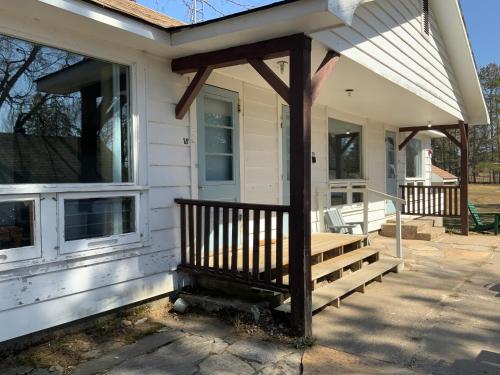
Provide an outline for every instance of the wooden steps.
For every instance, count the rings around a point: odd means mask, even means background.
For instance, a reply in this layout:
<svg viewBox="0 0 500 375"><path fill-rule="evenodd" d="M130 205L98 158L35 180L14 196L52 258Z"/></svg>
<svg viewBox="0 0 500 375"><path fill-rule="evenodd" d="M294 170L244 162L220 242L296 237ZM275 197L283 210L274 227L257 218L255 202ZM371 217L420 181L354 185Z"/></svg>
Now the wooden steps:
<svg viewBox="0 0 500 375"><path fill-rule="evenodd" d="M384 258L373 263L363 267L359 270L341 278L327 285L313 291L312 296L312 310L315 311L333 302L338 308L340 304L340 298L349 293L357 289L364 292L365 284L376 279L380 281L383 274L389 271L396 269L398 265L402 263L402 259L392 258ZM287 301L274 310L289 313L291 308L291 302Z"/></svg>
<svg viewBox="0 0 500 375"><path fill-rule="evenodd" d="M333 273L346 267L354 264L358 262L362 261L379 253L379 250L370 246L357 249L349 252L335 257L333 258L314 265L311 267L312 279L314 281Z"/></svg>

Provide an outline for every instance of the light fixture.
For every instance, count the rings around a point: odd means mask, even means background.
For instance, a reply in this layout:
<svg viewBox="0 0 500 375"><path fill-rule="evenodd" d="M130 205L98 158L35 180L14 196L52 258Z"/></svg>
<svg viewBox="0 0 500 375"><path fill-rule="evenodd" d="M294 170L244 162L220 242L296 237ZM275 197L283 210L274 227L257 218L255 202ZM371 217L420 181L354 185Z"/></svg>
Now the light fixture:
<svg viewBox="0 0 500 375"><path fill-rule="evenodd" d="M283 74L285 70L285 68L288 63L286 60L280 60L275 63L278 65L281 75L282 74Z"/></svg>
<svg viewBox="0 0 500 375"><path fill-rule="evenodd" d="M430 128L432 127L432 125L431 121L428 121L427 127Z"/></svg>
<svg viewBox="0 0 500 375"><path fill-rule="evenodd" d="M354 91L354 89L346 89L345 92L346 92L348 97L351 97Z"/></svg>
<svg viewBox="0 0 500 375"><path fill-rule="evenodd" d="M349 129L346 131L346 135L350 135L350 130Z"/></svg>

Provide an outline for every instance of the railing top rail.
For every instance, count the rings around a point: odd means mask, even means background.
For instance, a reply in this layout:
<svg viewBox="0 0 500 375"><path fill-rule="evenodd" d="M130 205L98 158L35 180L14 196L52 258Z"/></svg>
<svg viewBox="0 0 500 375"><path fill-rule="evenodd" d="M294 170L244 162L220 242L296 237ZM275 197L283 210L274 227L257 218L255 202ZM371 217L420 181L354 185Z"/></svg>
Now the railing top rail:
<svg viewBox="0 0 500 375"><path fill-rule="evenodd" d="M432 188L451 189L458 189L461 187L458 185L410 185L407 184L403 185L399 185L400 188L406 187L415 188L432 189Z"/></svg>
<svg viewBox="0 0 500 375"><path fill-rule="evenodd" d="M371 194L372 194L388 200L392 200L392 201L401 203L403 204L407 202L405 200L395 196L385 193L369 188L368 188L363 189Z"/></svg>
<svg viewBox="0 0 500 375"><path fill-rule="evenodd" d="M178 198L173 201L178 204L182 204L200 206L220 207L221 208L228 207L226 208L244 209L268 211L284 212L288 213L290 210L290 206L280 205L257 204L251 203L230 202L224 201L199 200Z"/></svg>

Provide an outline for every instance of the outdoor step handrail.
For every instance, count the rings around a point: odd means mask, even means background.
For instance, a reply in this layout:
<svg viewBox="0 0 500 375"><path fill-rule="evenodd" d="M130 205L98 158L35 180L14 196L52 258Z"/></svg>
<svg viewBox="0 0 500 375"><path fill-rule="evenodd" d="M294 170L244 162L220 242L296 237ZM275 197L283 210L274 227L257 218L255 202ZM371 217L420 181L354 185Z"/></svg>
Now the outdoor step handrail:
<svg viewBox="0 0 500 375"><path fill-rule="evenodd" d="M367 186L360 187L352 186L340 186L336 184L330 184L328 188L317 188L317 194L323 193L355 191L356 192L363 192L363 234L368 235L369 209L370 197L376 196L383 199L393 201L396 209L396 253L398 258L403 259L402 232L401 228L402 224L401 216L403 207L406 203L404 199L373 189Z"/></svg>

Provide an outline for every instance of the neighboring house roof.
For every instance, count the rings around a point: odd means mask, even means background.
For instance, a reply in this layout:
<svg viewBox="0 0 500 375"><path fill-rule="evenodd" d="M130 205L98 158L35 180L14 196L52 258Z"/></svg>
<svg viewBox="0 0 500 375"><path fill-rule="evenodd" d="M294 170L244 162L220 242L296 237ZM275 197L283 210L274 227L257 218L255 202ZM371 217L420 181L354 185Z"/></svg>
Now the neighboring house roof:
<svg viewBox="0 0 500 375"><path fill-rule="evenodd" d="M166 15L155 11L130 0L84 0L118 12L134 18L136 18L149 24L166 28L183 25L184 23Z"/></svg>
<svg viewBox="0 0 500 375"><path fill-rule="evenodd" d="M438 176L444 180L457 180L458 178L458 177L434 165L432 165L432 173Z"/></svg>

